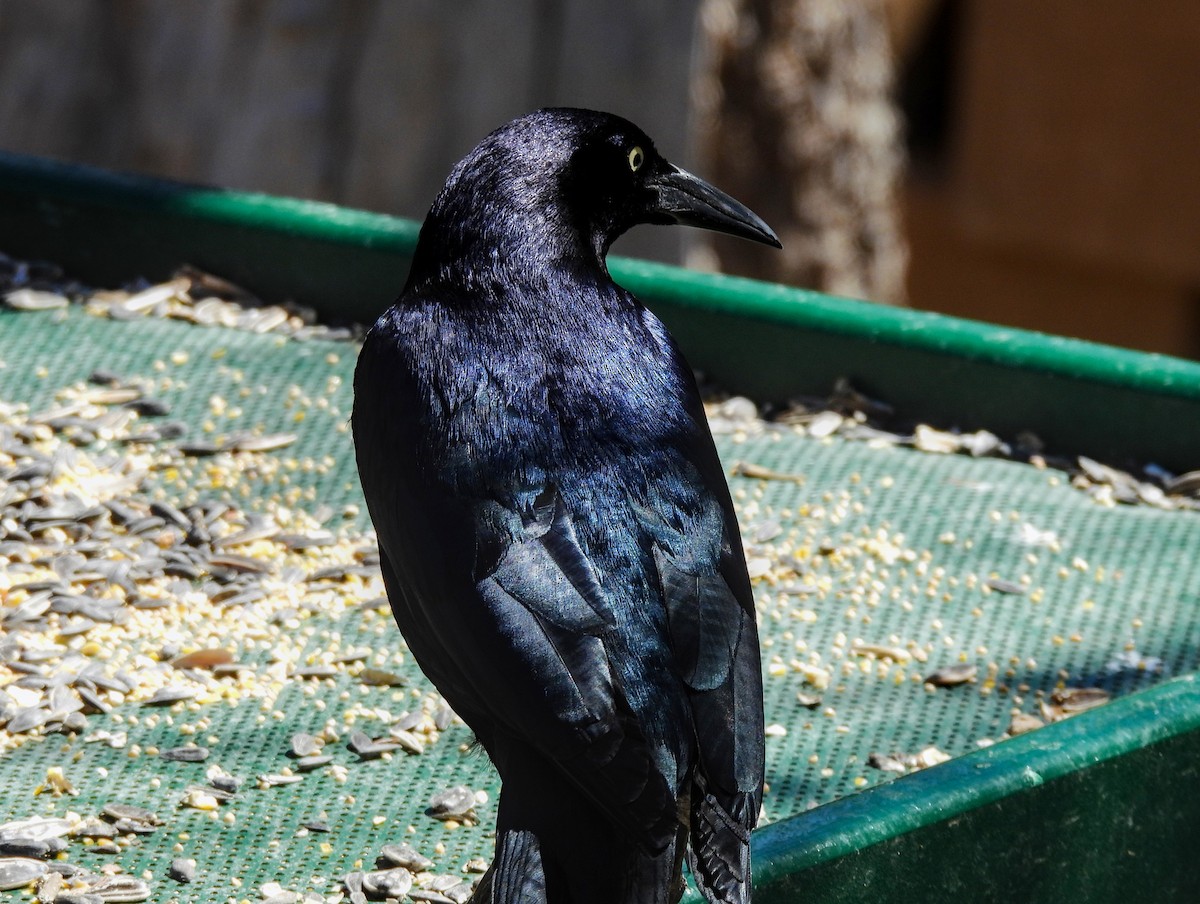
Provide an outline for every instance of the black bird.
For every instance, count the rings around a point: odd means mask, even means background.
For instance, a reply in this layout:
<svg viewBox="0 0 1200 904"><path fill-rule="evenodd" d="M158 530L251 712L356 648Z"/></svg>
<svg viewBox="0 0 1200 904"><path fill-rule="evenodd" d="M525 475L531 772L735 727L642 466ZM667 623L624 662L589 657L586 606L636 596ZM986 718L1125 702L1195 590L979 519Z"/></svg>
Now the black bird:
<svg viewBox="0 0 1200 904"><path fill-rule="evenodd" d="M636 223L695 224L779 247L772 230L743 205L665 160L642 130L613 114L548 108L518 119L490 134L455 167L424 221L406 287L367 335L356 370L353 427L359 473L378 539L382 571L393 612L417 662L485 748L502 777L494 860L474 899L489 902L669 902L682 894L681 863L686 850L696 883L709 902L747 902L751 900L749 835L760 810L764 764L761 668L753 601L732 503L691 371L661 322L608 275L605 258L612 241Z"/></svg>

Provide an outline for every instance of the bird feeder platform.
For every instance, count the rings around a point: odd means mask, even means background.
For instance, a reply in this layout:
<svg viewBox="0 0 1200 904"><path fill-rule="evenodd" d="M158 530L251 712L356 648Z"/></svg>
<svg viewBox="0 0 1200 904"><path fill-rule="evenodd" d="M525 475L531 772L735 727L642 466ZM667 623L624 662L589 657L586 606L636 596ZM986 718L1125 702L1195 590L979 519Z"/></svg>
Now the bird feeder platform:
<svg viewBox="0 0 1200 904"><path fill-rule="evenodd" d="M710 409L737 506L759 605L768 731L764 820L753 839L757 902L1200 900L1190 847L1200 816L1194 785L1200 760L1200 515L1176 476L1200 467L1200 364L643 262L611 260L611 274L664 319L697 369L721 390L790 409L790 417L762 422L735 400ZM142 879L156 902L336 900L347 874L373 870L384 847L406 843L433 862L408 893L425 901L460 898L491 852L498 778L416 668L383 604L347 426L356 343L331 331L290 336L257 323L199 325L97 297L0 307L0 466L0 500L19 482L20 443L54 459L40 492L81 506L52 530L23 525L38 553L24 560L10 535L0 551L22 567L0 575L0 690L9 696L7 727L0 723L0 846L28 820L115 825L122 804L153 812L156 824L106 840L70 835L56 862ZM399 292L417 236L415 223L329 205L155 181L16 156L0 156L0 250L13 259L54 261L68 278L101 289L169 280L184 264L221 277L272 305L286 300L314 309L324 323L370 323ZM187 544L206 549L200 568L105 592L92 564L52 560L79 545L83 560L152 558L140 540L157 544L164 559ZM50 695L90 667L123 683L57 733ZM161 519L140 536L109 507L115 488L96 475L140 453L127 478L132 508ZM41 613L31 599L48 589L52 598L118 601L123 614L87 627L68 601ZM961 438L985 430L1022 455L968 454ZM111 417L89 433L77 420L141 403L137 419ZM301 771L296 735L332 759ZM464 785L474 797L440 812L435 796ZM28 520L41 503L10 491L6 503ZM160 429L149 397L188 433ZM210 791L226 774L242 781L227 799ZM839 378L856 390L820 411ZM173 861L194 861L189 882L170 877ZM209 542L186 538L207 511ZM872 427L874 410L905 429Z"/></svg>

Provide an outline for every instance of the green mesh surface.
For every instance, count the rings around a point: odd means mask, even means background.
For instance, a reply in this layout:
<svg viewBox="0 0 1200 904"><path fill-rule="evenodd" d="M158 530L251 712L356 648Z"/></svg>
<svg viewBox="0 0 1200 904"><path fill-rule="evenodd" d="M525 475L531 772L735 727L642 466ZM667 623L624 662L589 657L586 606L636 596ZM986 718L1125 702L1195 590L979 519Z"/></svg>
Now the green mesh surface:
<svg viewBox="0 0 1200 904"><path fill-rule="evenodd" d="M891 777L866 763L871 752L913 754L931 745L953 756L1002 737L1015 709L1036 714L1039 698L1060 686L1100 686L1120 695L1195 667L1200 638L1200 519L1191 513L1101 506L1069 486L1063 474L1003 461L936 455L835 439L817 440L782 431L717 439L727 464L739 460L802 476L804 481L731 479L750 551L770 573L758 579L769 733L767 819L778 820ZM382 844L407 841L437 861L438 872L459 872L466 859L489 855L498 781L484 757L461 752L470 734L457 725L423 755L364 763L342 748L333 752L348 771L344 784L320 770L296 785L256 790L252 776L281 769L291 733L315 728L354 702L399 711L429 690L408 657L396 666L403 643L387 615L354 608L340 619L314 619L310 650L371 646L412 679L405 689L364 688L348 679L287 687L266 710L253 700L168 714L154 727L92 715L88 729L124 728L134 745L168 747L187 742L178 726L206 717L207 764L171 763L57 735L28 743L0 759L0 820L64 812L94 813L107 801L133 803L155 809L168 824L114 859L70 847L69 860L94 868L113 859L128 873L152 873L156 901L189 902L253 899L265 881L332 894L338 878L361 863L370 868ZM347 428L355 347L345 343L301 342L162 321L111 323L72 308L68 313L0 313L0 400L46 407L59 389L101 367L128 377L155 377L177 420L211 425L213 435L252 428L299 433L299 441L279 456L295 463L258 477L239 504L252 508L270 494L287 494L299 507L331 506L346 528L366 528ZM234 814L233 824L175 805L213 762L251 781L218 815ZM450 829L422 814L433 791L459 782L490 792L477 826ZM964 661L980 666L976 683L932 691L921 679L937 667ZM32 796L51 766L62 766L81 793L74 797ZM180 887L164 877L174 856L195 857L199 867L196 883ZM855 643L904 648L913 659L895 663L854 653ZM220 495L190 473L164 491ZM1006 595L982 586L989 576L1022 585L1026 592ZM296 835L301 822L324 820L334 831ZM815 709L801 704L800 694L821 696ZM24 898L0 891L0 901Z"/></svg>

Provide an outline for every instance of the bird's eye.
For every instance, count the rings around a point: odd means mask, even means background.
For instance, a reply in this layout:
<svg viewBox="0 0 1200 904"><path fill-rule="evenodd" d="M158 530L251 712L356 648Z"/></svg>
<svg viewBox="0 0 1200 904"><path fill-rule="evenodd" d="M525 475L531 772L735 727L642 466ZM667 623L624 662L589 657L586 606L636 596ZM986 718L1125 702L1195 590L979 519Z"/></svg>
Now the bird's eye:
<svg viewBox="0 0 1200 904"><path fill-rule="evenodd" d="M643 149L639 146L635 146L629 152L628 157L628 161L631 171L636 173L640 169L644 162L645 156Z"/></svg>

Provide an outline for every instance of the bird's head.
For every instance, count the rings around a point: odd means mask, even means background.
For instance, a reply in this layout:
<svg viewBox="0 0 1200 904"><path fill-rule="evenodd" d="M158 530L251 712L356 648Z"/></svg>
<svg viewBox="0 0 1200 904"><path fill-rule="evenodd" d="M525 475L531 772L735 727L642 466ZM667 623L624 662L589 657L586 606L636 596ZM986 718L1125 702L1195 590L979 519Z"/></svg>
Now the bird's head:
<svg viewBox="0 0 1200 904"><path fill-rule="evenodd" d="M426 232L433 248L418 248L418 259L425 253L468 257L519 255L521 247L538 248L544 254L575 255L582 247L591 251L600 267L613 240L639 223L693 225L780 247L777 236L764 221L738 201L664 159L648 136L633 123L611 114L579 109L551 108L520 117L490 134L456 166L426 219L421 245L426 245Z"/></svg>

